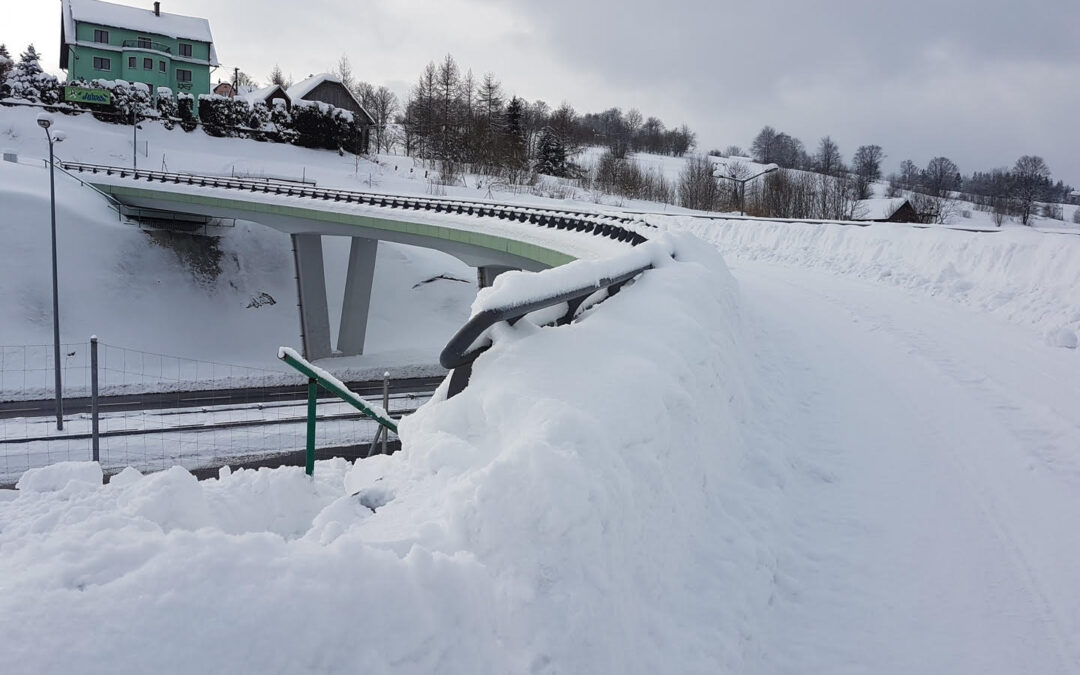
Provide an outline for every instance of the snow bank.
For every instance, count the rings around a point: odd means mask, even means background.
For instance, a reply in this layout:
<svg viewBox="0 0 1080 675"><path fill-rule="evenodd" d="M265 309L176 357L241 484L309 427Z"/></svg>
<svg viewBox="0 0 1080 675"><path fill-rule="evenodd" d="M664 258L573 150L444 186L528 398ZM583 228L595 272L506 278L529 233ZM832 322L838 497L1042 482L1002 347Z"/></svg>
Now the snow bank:
<svg viewBox="0 0 1080 675"><path fill-rule="evenodd" d="M737 421L750 413L735 284L714 249L682 234L671 238L679 262L666 261L571 326L541 329L522 320L476 362L471 385L455 398L432 403L401 424L404 452L348 466L342 461L318 464L314 481L305 481L300 469L232 473L200 484L180 469L145 477L129 474L105 487L55 493L18 492L0 499L0 645L10 672L164 672L178 669L209 672L531 673L735 673L760 648L752 637L773 592L775 562L767 533L781 470L746 446Z"/></svg>
<svg viewBox="0 0 1080 675"><path fill-rule="evenodd" d="M829 224L792 224L763 221L705 221L689 218L652 218L653 222L675 229L690 231L714 243L728 259L766 261L816 269L909 288L1003 316L1013 322L1030 326L1041 332L1049 344L1074 348L1080 328L1080 236L1009 228L989 234L888 224L858 227Z"/></svg>

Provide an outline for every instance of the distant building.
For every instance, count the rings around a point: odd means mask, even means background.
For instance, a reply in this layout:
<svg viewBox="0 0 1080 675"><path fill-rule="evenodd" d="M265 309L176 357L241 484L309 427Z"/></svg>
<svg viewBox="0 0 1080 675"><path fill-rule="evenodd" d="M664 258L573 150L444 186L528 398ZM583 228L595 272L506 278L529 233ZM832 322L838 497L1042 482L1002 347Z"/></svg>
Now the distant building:
<svg viewBox="0 0 1080 675"><path fill-rule="evenodd" d="M235 94L235 91L231 83L225 82L219 82L212 90L213 94L229 98L234 98Z"/></svg>
<svg viewBox="0 0 1080 675"><path fill-rule="evenodd" d="M1070 197L1071 203L1075 204L1080 205L1080 191L1072 191Z"/></svg>
<svg viewBox="0 0 1080 675"><path fill-rule="evenodd" d="M219 65L209 24L205 19L160 12L160 2L153 2L152 10L94 0L61 0L62 9L60 67L67 72L69 81L103 79L145 83L155 94L158 87L167 87L175 93L206 94L210 92L210 71Z"/></svg>
<svg viewBox="0 0 1080 675"><path fill-rule="evenodd" d="M370 131L375 122L373 118L339 78L331 74L325 73L317 75L313 75L289 88L286 93L292 103L303 100L322 102L350 112L354 115L355 121L362 127L362 139L361 144L365 152L370 143Z"/></svg>
<svg viewBox="0 0 1080 675"><path fill-rule="evenodd" d="M854 206L852 220L864 222L882 222L913 223L920 222L919 214L906 198L887 198L885 199L869 199L856 202Z"/></svg>

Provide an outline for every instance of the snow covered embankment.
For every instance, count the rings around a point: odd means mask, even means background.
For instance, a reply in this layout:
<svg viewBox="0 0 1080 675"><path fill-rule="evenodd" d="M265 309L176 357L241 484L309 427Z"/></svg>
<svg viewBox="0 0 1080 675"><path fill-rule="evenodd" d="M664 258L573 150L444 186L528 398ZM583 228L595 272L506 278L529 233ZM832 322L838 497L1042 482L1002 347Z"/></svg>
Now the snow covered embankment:
<svg viewBox="0 0 1080 675"><path fill-rule="evenodd" d="M21 491L0 493L0 648L13 672L165 672L178 668L211 672L577 673L734 672L758 647L751 636L773 589L774 554L766 535L782 471L771 460L754 454L740 437L739 420L751 414L734 282L714 249L689 236L673 235L678 263L669 260L571 326L541 329L521 321L477 362L470 387L452 400L432 403L401 424L404 452L348 466L342 461L319 463L313 485L296 469L244 471L199 484L181 468L142 478L129 472L106 487L65 479L68 466L29 475Z"/></svg>
<svg viewBox="0 0 1080 675"><path fill-rule="evenodd" d="M759 221L711 221L689 218L649 218L653 222L677 230L688 230L714 243L728 259L776 262L896 285L938 296L1002 316L1017 324L1033 326L1054 346L1076 348L1080 331L1080 237L1010 228L994 233L976 233L933 228L920 229L905 225L879 224L867 227Z"/></svg>

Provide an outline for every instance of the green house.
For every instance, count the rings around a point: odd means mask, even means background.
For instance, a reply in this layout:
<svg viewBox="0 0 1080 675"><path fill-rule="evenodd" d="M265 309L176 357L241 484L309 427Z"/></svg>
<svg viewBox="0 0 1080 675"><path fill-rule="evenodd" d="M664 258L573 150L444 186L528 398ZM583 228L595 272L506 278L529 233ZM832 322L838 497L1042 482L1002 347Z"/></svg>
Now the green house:
<svg viewBox="0 0 1080 675"><path fill-rule="evenodd" d="M160 12L160 2L153 2L153 10L93 0L61 0L62 10L60 67L67 72L68 81L103 79L145 83L155 95L159 87L167 87L175 93L185 92L196 96L210 93L211 70L219 66L208 20Z"/></svg>

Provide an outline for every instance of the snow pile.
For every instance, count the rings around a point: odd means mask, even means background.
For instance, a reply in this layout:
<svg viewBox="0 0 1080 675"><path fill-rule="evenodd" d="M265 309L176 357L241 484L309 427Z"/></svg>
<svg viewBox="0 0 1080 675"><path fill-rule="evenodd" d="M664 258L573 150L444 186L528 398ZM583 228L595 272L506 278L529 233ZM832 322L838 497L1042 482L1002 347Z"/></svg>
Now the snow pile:
<svg viewBox="0 0 1080 675"><path fill-rule="evenodd" d="M759 260L815 269L913 289L1003 316L1013 322L1034 327L1054 346L1075 347L1080 329L1080 236L1009 228L989 234L888 224L858 227L829 224L792 224L763 221L705 221L688 218L666 219L653 217L653 221L675 229L693 232L714 243L728 259Z"/></svg>
<svg viewBox="0 0 1080 675"><path fill-rule="evenodd" d="M401 424L404 452L348 466L343 462L319 463L313 483L293 469L236 473L199 484L179 468L144 478L129 472L104 488L73 479L58 491L0 493L0 645L10 672L164 672L178 669L211 672L534 673L735 673L764 649L753 638L774 590L775 561L768 534L782 469L749 449L740 435L739 420L751 414L734 283L716 252L691 237L672 236L678 262L666 261L571 326L543 329L522 320L477 361L470 387L452 400L433 402Z"/></svg>

